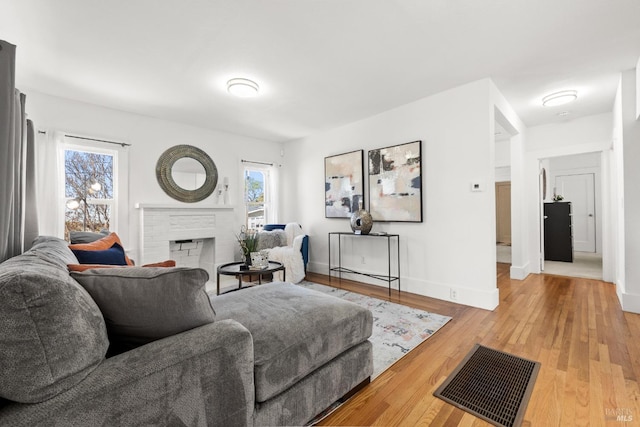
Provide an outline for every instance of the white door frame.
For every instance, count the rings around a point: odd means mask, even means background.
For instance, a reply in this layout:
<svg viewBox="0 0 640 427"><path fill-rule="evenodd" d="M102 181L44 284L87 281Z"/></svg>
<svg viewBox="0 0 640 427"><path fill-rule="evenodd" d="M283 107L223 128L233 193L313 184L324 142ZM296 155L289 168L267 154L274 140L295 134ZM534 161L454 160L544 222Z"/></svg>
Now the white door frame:
<svg viewBox="0 0 640 427"><path fill-rule="evenodd" d="M605 165L605 160L608 156L610 141L601 143L586 143L582 145L542 149L527 153L525 160L525 167L527 186L530 192L527 196L529 212L538 211L539 218L528 223L535 227L530 228L530 242L532 243L530 253L530 264L534 273L542 271L538 270L543 263L543 240L538 236L542 231L540 223L543 215L540 211L540 190L536 191L540 184L540 168L541 162L554 157L599 152L601 156L601 165ZM615 259L614 249L611 243L612 236L602 233L603 280L611 282L615 280L612 266ZM614 183L609 182L605 166L601 166L601 175L599 181L601 185L602 194L600 199L603 206L602 225L603 230L610 230L612 219L607 210L607 205L603 202L609 198L612 190L609 186L614 185Z"/></svg>
<svg viewBox="0 0 640 427"><path fill-rule="evenodd" d="M544 241L544 228L545 218L544 213L545 189L548 188L548 177L545 169L542 164L542 160L538 159L538 164L538 196L540 232L539 240L540 242L540 252L539 261L540 271L544 271L545 264Z"/></svg>

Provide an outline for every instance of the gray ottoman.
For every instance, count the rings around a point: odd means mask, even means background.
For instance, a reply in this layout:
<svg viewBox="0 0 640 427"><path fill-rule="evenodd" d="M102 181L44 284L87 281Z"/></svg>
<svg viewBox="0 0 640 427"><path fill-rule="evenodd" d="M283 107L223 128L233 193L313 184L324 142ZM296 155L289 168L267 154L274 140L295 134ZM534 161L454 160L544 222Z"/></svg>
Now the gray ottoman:
<svg viewBox="0 0 640 427"><path fill-rule="evenodd" d="M357 353L357 359L365 359L356 362L360 367L350 372L341 372L339 382L349 383L352 387L365 379L363 372L370 376L372 369L371 345L368 341L372 331L372 315L370 311L353 303L288 283L277 282L258 286L211 298L218 320L227 319L236 320L248 329L253 337L254 349L256 404L263 403L279 395L316 371L333 361Z"/></svg>

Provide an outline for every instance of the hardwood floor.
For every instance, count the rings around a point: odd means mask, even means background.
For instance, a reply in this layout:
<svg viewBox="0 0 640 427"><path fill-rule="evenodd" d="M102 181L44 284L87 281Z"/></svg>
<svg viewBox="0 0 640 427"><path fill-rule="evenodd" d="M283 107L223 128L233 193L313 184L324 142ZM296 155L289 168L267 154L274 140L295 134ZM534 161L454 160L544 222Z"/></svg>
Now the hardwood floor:
<svg viewBox="0 0 640 427"><path fill-rule="evenodd" d="M381 425L386 426L486 426L490 424L434 397L432 393L476 343L541 362L541 367L525 416L523 426L613 425L640 425L640 315L622 312L613 284L595 280L547 275L531 275L524 281L510 280L508 264L498 264L498 285L500 292L500 305L493 312L406 293L388 295L387 288L333 279L330 285L453 317L452 321L382 374L318 425L355 426ZM309 273L306 280L328 284L328 276Z"/></svg>

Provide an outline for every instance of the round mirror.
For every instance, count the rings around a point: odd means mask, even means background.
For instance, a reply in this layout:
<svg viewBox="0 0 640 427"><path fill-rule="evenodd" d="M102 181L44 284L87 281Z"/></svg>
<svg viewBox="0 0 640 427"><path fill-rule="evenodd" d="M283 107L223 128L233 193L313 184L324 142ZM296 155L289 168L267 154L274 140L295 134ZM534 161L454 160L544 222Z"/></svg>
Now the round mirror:
<svg viewBox="0 0 640 427"><path fill-rule="evenodd" d="M212 194L217 184L218 176L217 168L211 158L202 150L196 147L188 145L179 145L170 148L161 155L156 166L156 177L161 188L171 197L177 200L188 203L201 201Z"/></svg>
<svg viewBox="0 0 640 427"><path fill-rule="evenodd" d="M173 165L171 173L173 179L179 187L188 190L194 190L201 187L204 183L206 176L206 172L203 165L195 159L187 157L179 159Z"/></svg>

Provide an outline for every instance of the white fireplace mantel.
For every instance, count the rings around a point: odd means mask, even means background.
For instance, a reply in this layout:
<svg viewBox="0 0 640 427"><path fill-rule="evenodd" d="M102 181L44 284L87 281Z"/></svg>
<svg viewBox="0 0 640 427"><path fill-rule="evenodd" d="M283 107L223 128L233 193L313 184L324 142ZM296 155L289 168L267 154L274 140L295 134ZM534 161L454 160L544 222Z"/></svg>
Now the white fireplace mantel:
<svg viewBox="0 0 640 427"><path fill-rule="evenodd" d="M185 209L192 210L201 209L224 210L231 210L235 209L235 205L222 205L218 204L212 205L199 204L193 205L178 204L164 203L136 203L135 206L136 209Z"/></svg>
<svg viewBox="0 0 640 427"><path fill-rule="evenodd" d="M213 265L218 265L233 261L235 244L234 223L234 205L202 205L138 203L134 205L140 212L140 239L139 246L140 250L141 264L159 262L170 259L170 242L178 240L201 239L209 239L213 238L215 243Z"/></svg>

